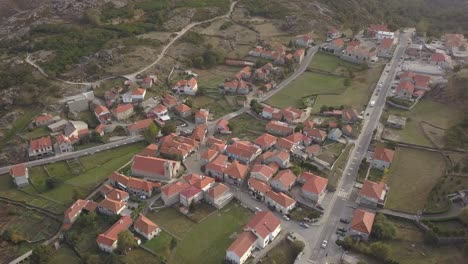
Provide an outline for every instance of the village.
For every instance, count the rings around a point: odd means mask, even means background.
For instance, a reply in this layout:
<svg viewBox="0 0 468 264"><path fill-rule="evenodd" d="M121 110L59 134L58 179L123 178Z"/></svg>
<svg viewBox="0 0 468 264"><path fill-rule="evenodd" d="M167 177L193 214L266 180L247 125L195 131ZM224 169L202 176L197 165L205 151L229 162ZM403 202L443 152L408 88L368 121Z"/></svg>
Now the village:
<svg viewBox="0 0 468 264"><path fill-rule="evenodd" d="M87 264L93 257L102 261L110 253L131 251L149 255L160 263L246 263L271 262L278 247L296 263L305 263L309 260L343 263L354 257L342 248L355 246L347 238L365 242L374 239L373 225L381 227L385 215L419 221L434 183L414 208L405 208L417 191L407 191L397 175L422 174L428 170L408 172L401 160L410 153L414 157L426 150L411 148L419 143L407 139L409 129L415 129L413 114L430 100L428 94L446 89L449 85L448 76L468 63L467 41L462 34L445 34L441 39L428 42L410 28L391 31L385 24L371 24L353 36L331 26L324 37L314 33L299 35L283 43L260 42L251 47L244 58L225 59L223 66L233 68L232 75L209 84L204 83L205 77L192 68L174 67L165 87L155 84L166 78L153 72L137 75L135 80L116 80L63 99L64 110L39 113L30 122L29 131L21 136L28 145L25 162L3 168L9 175L0 190L3 199L50 211L62 217L55 239L45 241L66 244L84 257ZM441 158L433 152L420 162L439 164ZM464 194L455 194L462 189L451 190L451 200L466 202ZM431 230L432 217L422 217L421 225ZM223 102L205 103L204 99L222 96ZM412 131L409 136L424 137L424 133ZM425 179L419 178L405 184L417 184ZM89 221L95 223L88 231Z"/></svg>

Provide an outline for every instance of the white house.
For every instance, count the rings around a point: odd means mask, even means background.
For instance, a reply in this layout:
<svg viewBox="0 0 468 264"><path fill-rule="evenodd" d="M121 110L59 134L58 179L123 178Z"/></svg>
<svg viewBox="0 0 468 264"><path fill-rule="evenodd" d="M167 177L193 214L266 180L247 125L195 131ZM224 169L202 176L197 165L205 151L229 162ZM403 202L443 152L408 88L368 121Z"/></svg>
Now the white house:
<svg viewBox="0 0 468 264"><path fill-rule="evenodd" d="M305 198L310 200L318 204L323 197L324 196L326 187L328 183L328 179L315 175L311 175L306 181L304 185L302 187L302 194Z"/></svg>
<svg viewBox="0 0 468 264"><path fill-rule="evenodd" d="M383 147L377 146L375 149L372 159L371 164L372 167L382 170L386 169L384 168L389 168L393 160L394 155L394 151Z"/></svg>
<svg viewBox="0 0 468 264"><path fill-rule="evenodd" d="M189 95L196 95L196 94L198 90L198 83L196 79L195 78L191 78L188 80L181 80L176 83L173 87L172 90L177 93L183 93Z"/></svg>
<svg viewBox="0 0 468 264"><path fill-rule="evenodd" d="M24 165L26 164L19 164L12 166L10 169L10 174L14 182L17 187L21 187L25 186L29 184L28 177L29 179L29 175L28 168Z"/></svg>
<svg viewBox="0 0 468 264"><path fill-rule="evenodd" d="M145 239L150 240L159 234L161 231L157 224L156 224L146 217L143 215L141 213L135 221L133 225L135 232L143 236Z"/></svg>
<svg viewBox="0 0 468 264"><path fill-rule="evenodd" d="M296 203L296 201L290 197L285 194L281 192L278 193L273 191L271 191L266 194L265 199L266 204L282 214L286 214L295 207Z"/></svg>

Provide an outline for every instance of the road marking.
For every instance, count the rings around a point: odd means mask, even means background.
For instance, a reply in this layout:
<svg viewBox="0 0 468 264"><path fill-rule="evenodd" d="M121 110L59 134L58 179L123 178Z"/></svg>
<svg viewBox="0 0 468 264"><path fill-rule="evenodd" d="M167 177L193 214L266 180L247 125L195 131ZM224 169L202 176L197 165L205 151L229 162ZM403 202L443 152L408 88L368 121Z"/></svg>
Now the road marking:
<svg viewBox="0 0 468 264"><path fill-rule="evenodd" d="M348 199L350 195L351 194L342 189L341 189L337 192L337 196L344 199Z"/></svg>

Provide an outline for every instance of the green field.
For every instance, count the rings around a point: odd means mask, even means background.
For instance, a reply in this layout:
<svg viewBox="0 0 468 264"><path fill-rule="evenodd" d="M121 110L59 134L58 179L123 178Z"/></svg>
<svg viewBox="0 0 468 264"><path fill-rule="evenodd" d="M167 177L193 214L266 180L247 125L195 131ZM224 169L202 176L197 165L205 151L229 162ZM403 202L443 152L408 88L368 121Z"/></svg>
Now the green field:
<svg viewBox="0 0 468 264"><path fill-rule="evenodd" d="M359 70L362 68L361 65L342 60L338 57L334 55L328 53L322 52L317 52L314 57L309 66L309 68L321 70L333 73L340 74L342 73L347 74L347 69L349 68L355 70Z"/></svg>
<svg viewBox="0 0 468 264"><path fill-rule="evenodd" d="M322 94L326 93L331 94L341 94L345 89L344 82L344 78L314 73L306 72L282 90L269 99L267 103L277 107L284 108L288 106L300 106L301 98L308 96Z"/></svg>
<svg viewBox="0 0 468 264"><path fill-rule="evenodd" d="M193 227L178 244L169 262L171 263L192 264L203 263L207 264L222 263L224 259L226 250L233 241L232 235L240 231L250 218L251 214L248 210L236 203L231 203L217 213L213 214L200 223Z"/></svg>
<svg viewBox="0 0 468 264"><path fill-rule="evenodd" d="M350 153L354 147L354 144L348 144L339 158L337 159L333 169L328 173L327 177L329 181L328 184L330 186L336 187L337 184L341 176L346 165Z"/></svg>
<svg viewBox="0 0 468 264"><path fill-rule="evenodd" d="M8 174L0 176L0 196L4 196L14 200L22 201L37 206L50 209L59 213L63 212L65 207L73 202L76 197L84 198L105 179L112 173L129 161L133 156L141 151L145 146L141 143L137 143L101 152L81 158L80 160L84 167L84 171L75 176L65 162L61 162L45 165L51 176L58 179L58 186L50 190L46 184L48 176L42 165L30 168L30 179L41 194L55 201L55 203L38 196L38 193L31 185L17 190L13 185Z"/></svg>
<svg viewBox="0 0 468 264"><path fill-rule="evenodd" d="M241 107L234 102L236 97L234 96L223 96L217 93L217 94L210 96L205 95L201 96L197 96L193 98L193 107L197 109L206 108L210 110L210 114L216 119L237 110Z"/></svg>
<svg viewBox="0 0 468 264"><path fill-rule="evenodd" d="M364 108L363 106L366 105L375 86L379 78L382 71L382 66L377 68L371 68L367 70L358 72L356 73L356 77L352 79L351 84L348 88L341 93L337 95L319 95L314 105L313 112L319 112L321 106L325 105L330 106L340 106L342 105L354 108L360 110Z"/></svg>
<svg viewBox="0 0 468 264"><path fill-rule="evenodd" d="M303 242L297 241L293 243L287 239L283 239L268 252L265 257L262 258L260 263L283 263L287 264L289 263L293 264L299 252L296 252L301 249L300 246L304 247L303 246ZM296 248L294 243L298 243Z"/></svg>
<svg viewBox="0 0 468 264"><path fill-rule="evenodd" d="M447 176L441 178L437 184L432 190L428 199L428 202L426 206L426 212L431 213L439 213L447 211L450 207L450 202L448 198L447 199L447 194L450 194L460 190L464 190L468 189L468 177Z"/></svg>
<svg viewBox="0 0 468 264"><path fill-rule="evenodd" d="M424 236L423 232L410 222L401 220L391 219L397 229L397 234L396 238L390 241L383 242L390 247L390 256L395 260L402 264L430 264L453 263L467 263L468 257L464 255L461 249L456 246L451 245L449 246L429 246L424 243Z"/></svg>
<svg viewBox="0 0 468 264"><path fill-rule="evenodd" d="M439 154L435 152L405 148L397 148L396 152L387 177L387 183L390 189L386 204L386 208L411 213L415 213L419 210L423 210L428 200L429 194L432 189L443 175L445 170L445 163L443 157Z"/></svg>
<svg viewBox="0 0 468 264"><path fill-rule="evenodd" d="M159 235L151 240L147 241L143 244L143 246L153 251L160 256L167 258L170 256L172 250L171 249L170 245L173 238L167 233L163 231L162 231Z"/></svg>
<svg viewBox="0 0 468 264"><path fill-rule="evenodd" d="M168 232L172 235L179 239L183 239L184 237L196 224L192 221L185 217L179 212L174 208L168 208L155 212L149 212L147 217L162 227L162 229Z"/></svg>
<svg viewBox="0 0 468 264"><path fill-rule="evenodd" d="M31 121L31 120L37 113L41 111L39 108L27 108L25 109L18 109L23 112L22 113L15 121L15 122L10 125L13 126L9 129L4 131L4 135L1 141L0 142L0 149L2 149L5 145L8 142L18 133L22 132Z"/></svg>
<svg viewBox="0 0 468 264"><path fill-rule="evenodd" d="M68 247L64 245L62 245L58 250L54 252L54 253L49 261L50 264L61 264L65 263L70 264L78 264L82 262L79 259L72 250Z"/></svg>
<svg viewBox="0 0 468 264"><path fill-rule="evenodd" d="M383 118L387 118L390 114L403 116L408 118L405 128L401 130L390 129L391 133L398 135L398 141L432 147L433 145L431 141L425 136L424 131L421 126L421 122L424 121L441 128L447 129L456 124L463 118L463 112L456 107L448 104L443 104L433 101L428 98L424 98L412 109L408 111L391 108L387 109L385 115L384 113Z"/></svg>
<svg viewBox="0 0 468 264"><path fill-rule="evenodd" d="M45 126L44 127L40 127L33 129L33 130L26 133L22 135L25 139L29 140L38 138L49 135L50 134L50 130Z"/></svg>
<svg viewBox="0 0 468 264"><path fill-rule="evenodd" d="M255 118L248 114L243 114L229 120L229 124L232 129L232 133L228 135L219 135L218 137L227 139L231 138L236 137L243 139L253 140L265 132L265 128L267 121Z"/></svg>

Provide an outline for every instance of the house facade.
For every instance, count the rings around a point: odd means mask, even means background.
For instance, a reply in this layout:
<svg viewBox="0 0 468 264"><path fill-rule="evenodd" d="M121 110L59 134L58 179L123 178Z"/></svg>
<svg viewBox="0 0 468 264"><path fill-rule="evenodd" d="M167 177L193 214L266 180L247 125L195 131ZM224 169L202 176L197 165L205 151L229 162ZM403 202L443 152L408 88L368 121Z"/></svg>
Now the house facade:
<svg viewBox="0 0 468 264"><path fill-rule="evenodd" d="M14 183L18 188L23 187L29 184L28 177L29 179L29 173L28 168L24 165L26 164L19 164L12 166L10 169L10 176L11 176Z"/></svg>
<svg viewBox="0 0 468 264"><path fill-rule="evenodd" d="M53 155L54 153L52 142L50 136L40 138L31 140L29 146L28 152L30 160L31 159L36 159L45 157Z"/></svg>

